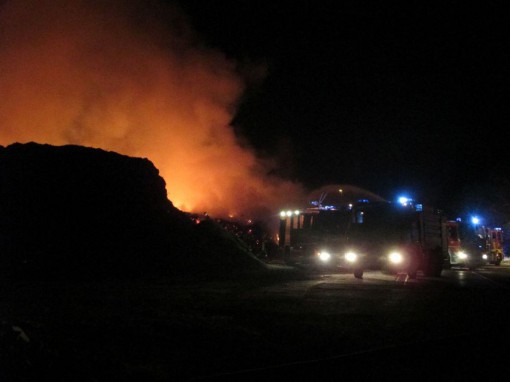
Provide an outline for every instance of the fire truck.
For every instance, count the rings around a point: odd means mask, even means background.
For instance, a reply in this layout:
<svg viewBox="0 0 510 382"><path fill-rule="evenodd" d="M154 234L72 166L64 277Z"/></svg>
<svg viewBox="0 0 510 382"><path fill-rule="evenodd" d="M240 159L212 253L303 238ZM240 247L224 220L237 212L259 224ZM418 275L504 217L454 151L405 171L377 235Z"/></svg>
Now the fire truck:
<svg viewBox="0 0 510 382"><path fill-rule="evenodd" d="M300 211L287 211L280 214L279 244L286 262L292 265L323 267L334 269L346 269L352 272L356 278L362 278L365 270L374 269L392 273L406 273L409 278L415 278L420 270L425 276L440 276L445 262L448 257L448 249L446 219L439 210L409 201L398 203L383 201L371 202L367 200L362 200L352 204L325 208L320 206Z"/></svg>
<svg viewBox="0 0 510 382"><path fill-rule="evenodd" d="M464 268L467 267L470 271L488 263L488 256L484 249L484 240L481 240L479 236L475 234L468 224L459 219L446 221L448 241L448 258L445 264L444 268L460 267Z"/></svg>
<svg viewBox="0 0 510 382"><path fill-rule="evenodd" d="M488 258L488 262L497 266L499 266L504 258L503 245L504 236L502 228L481 227L479 235L483 238L485 245L484 252Z"/></svg>
<svg viewBox="0 0 510 382"><path fill-rule="evenodd" d="M472 243L473 252L476 251L482 254L486 263L498 266L500 265L504 258L504 232L502 228L498 227L492 227L488 225L480 224L480 219L473 217L470 219L466 219L466 223L460 223L462 238L463 243L468 242Z"/></svg>

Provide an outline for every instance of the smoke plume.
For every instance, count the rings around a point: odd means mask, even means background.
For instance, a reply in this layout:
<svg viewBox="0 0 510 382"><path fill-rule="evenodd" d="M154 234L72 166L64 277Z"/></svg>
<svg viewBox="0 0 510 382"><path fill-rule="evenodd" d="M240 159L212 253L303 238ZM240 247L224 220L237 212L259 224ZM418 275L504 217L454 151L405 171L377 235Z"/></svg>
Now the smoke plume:
<svg viewBox="0 0 510 382"><path fill-rule="evenodd" d="M6 0L0 4L0 144L35 142L55 145L76 144L151 159L167 183L168 196L174 205L182 210L225 217L230 215L252 217L263 214L275 214L294 194L298 199L302 193L300 185L266 175L269 167L258 159L254 152L240 145L230 125L238 102L245 89L243 79L236 73L236 63L228 60L220 51L206 48L196 36L184 15L175 8L164 7L156 1L25 0L21 1Z"/></svg>

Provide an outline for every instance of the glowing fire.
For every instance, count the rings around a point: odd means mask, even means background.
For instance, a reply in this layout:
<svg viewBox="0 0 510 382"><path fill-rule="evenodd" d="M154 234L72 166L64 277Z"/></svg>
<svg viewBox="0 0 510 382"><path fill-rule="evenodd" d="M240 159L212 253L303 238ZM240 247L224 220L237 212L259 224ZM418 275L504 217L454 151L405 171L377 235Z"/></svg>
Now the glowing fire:
<svg viewBox="0 0 510 382"><path fill-rule="evenodd" d="M301 187L290 182L266 176L267 170L252 151L240 146L230 125L236 105L244 90L244 82L236 71L235 62L229 61L221 52L203 47L184 17L177 9L152 10L142 1L134 1L8 0L0 4L0 95L0 145L32 141L57 145L72 144L101 148L132 156L146 157L154 163L167 183L168 198L180 209L226 216L274 213L280 209L282 200L288 201L289 195L302 195Z"/></svg>

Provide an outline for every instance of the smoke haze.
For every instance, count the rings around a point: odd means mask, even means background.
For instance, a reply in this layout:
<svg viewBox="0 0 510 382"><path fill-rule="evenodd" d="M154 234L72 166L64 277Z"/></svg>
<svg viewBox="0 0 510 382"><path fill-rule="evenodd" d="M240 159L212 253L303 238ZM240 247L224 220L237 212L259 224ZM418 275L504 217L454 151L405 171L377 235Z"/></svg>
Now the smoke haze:
<svg viewBox="0 0 510 382"><path fill-rule="evenodd" d="M35 142L55 145L72 144L94 147L152 160L167 184L168 197L176 207L184 211L205 212L217 216L232 215L250 217L275 213L295 195L297 201L303 193L300 185L266 175L269 169L252 151L239 144L230 123L244 89L243 79L236 72L236 63L228 60L221 52L207 48L198 40L184 15L174 8L164 7L156 1L113 1L26 0L0 2L0 144Z"/></svg>

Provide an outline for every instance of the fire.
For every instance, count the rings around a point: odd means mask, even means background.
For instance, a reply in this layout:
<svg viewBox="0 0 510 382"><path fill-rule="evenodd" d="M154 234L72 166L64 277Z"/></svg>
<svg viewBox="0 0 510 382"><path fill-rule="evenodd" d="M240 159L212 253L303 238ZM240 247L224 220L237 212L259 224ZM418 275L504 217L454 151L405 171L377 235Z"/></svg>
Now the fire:
<svg viewBox="0 0 510 382"><path fill-rule="evenodd" d="M31 141L56 145L73 144L100 148L132 156L148 158L153 162L166 182L169 199L180 209L225 216L234 211L237 216L273 213L293 194L299 199L303 192L299 184L267 176L267 165L259 160L254 152L240 145L230 125L245 84L236 70L236 63L228 59L219 51L204 47L182 13L175 8L153 11L142 1L134 1L8 0L0 5L0 92L0 145Z"/></svg>

